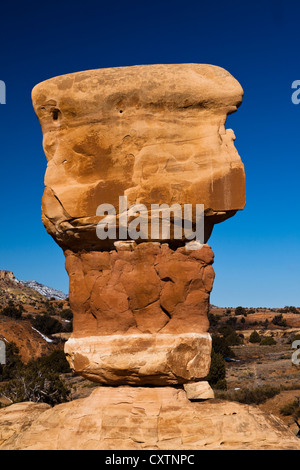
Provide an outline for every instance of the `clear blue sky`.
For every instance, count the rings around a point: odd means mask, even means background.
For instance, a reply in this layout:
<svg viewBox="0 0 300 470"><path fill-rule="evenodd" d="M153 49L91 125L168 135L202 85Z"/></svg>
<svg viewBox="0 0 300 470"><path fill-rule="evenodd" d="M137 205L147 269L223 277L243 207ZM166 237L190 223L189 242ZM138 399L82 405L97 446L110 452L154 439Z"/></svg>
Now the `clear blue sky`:
<svg viewBox="0 0 300 470"><path fill-rule="evenodd" d="M225 67L243 85L245 95L242 107L228 119L226 127L233 127L237 138L236 145L245 165L247 189L247 204L245 210L226 222L216 226L209 242L215 253L216 277L211 302L221 306L269 306L300 305L299 195L300 147L300 107L291 103L291 83L300 79L299 54L300 32L300 1L280 0L240 1L162 0L93 1L64 0L38 3L30 1L1 3L1 46L0 79L7 83L7 105L0 105L0 135L1 177L0 192L1 209L0 244L0 269L11 269L19 279L34 279L52 287L68 292L68 279L64 269L64 256L60 249L46 232L41 221L41 201L46 160L42 148L42 134L31 105L31 90L35 84L50 77L77 71L105 67L163 63L207 63Z"/></svg>

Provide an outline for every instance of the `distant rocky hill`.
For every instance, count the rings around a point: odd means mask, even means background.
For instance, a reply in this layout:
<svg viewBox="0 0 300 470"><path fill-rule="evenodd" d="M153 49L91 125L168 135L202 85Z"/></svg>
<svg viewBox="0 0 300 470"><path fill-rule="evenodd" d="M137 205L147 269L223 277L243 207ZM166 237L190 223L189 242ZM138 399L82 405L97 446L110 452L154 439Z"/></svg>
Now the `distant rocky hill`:
<svg viewBox="0 0 300 470"><path fill-rule="evenodd" d="M21 281L16 279L12 271L0 270L0 306L5 306L8 302L10 300L24 304L34 302L41 302L53 298L56 300L64 300L67 296L62 292L44 285L35 281Z"/></svg>
<svg viewBox="0 0 300 470"><path fill-rule="evenodd" d="M58 347L54 339L49 339L47 335L43 334L33 325L31 320L40 315L48 315L65 325L68 322L60 316L63 309L69 309L69 304L64 293L43 285L35 281L21 281L16 279L12 271L0 270L0 340L10 343L15 343L19 350L21 358L25 362L32 358L37 358L43 355L48 354ZM3 309L9 305L13 305L17 308L21 308L22 316L18 319L2 314Z"/></svg>
<svg viewBox="0 0 300 470"><path fill-rule="evenodd" d="M61 291L52 288L44 285L33 280L29 281L20 281L23 285L30 288L35 290L48 299L53 298L56 300L62 300L66 299L67 295Z"/></svg>
<svg viewBox="0 0 300 470"><path fill-rule="evenodd" d="M43 355L51 353L57 346L54 345L52 339L51 341L32 327L30 321L24 320L15 320L0 315L0 340L4 341L8 343L14 342L17 346L22 360L26 363L33 358L35 359Z"/></svg>

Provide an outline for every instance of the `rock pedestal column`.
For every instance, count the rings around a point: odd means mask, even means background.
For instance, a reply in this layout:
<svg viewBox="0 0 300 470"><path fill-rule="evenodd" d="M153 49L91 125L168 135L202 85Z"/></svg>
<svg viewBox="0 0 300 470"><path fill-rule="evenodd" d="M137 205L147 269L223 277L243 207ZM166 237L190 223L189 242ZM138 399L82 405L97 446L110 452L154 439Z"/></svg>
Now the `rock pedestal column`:
<svg viewBox="0 0 300 470"><path fill-rule="evenodd" d="M160 385L184 383L201 379L208 374L210 362L211 339L207 332L208 326L207 312L209 305L209 297L214 278L212 250L206 244L201 250L189 251L182 247L174 251L166 244L143 243L134 247L124 245L118 246L116 251L78 253L66 252L66 266L70 279L70 300L72 308L75 312L73 337L66 344L66 350L73 368L79 373L92 380L108 384L153 384Z"/></svg>

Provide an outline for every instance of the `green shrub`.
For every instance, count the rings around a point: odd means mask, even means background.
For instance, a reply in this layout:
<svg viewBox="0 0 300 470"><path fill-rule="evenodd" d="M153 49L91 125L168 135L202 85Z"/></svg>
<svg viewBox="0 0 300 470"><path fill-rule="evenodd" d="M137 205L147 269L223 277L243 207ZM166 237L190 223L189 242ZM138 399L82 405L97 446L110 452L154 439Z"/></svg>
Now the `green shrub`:
<svg viewBox="0 0 300 470"><path fill-rule="evenodd" d="M48 315L37 315L32 321L32 326L40 332L46 335L49 335L61 332L62 330L62 324L57 320Z"/></svg>
<svg viewBox="0 0 300 470"><path fill-rule="evenodd" d="M71 320L73 319L73 313L71 309L64 309L64 311L63 309L60 315L61 317L62 318L70 321ZM213 317L215 316L213 315L212 315ZM211 315L210 313L209 315Z"/></svg>
<svg viewBox="0 0 300 470"><path fill-rule="evenodd" d="M237 345L242 344L243 340L242 339L236 332L232 327L231 325L227 324L223 326L218 330L223 336L226 340L229 346L230 345ZM233 317L235 320L237 319Z"/></svg>
<svg viewBox="0 0 300 470"><path fill-rule="evenodd" d="M272 398L276 395L280 393L280 388L271 386L267 385L251 389L242 389L234 392L234 393L230 398L241 403L248 404L259 404L264 403L267 399Z"/></svg>
<svg viewBox="0 0 300 470"><path fill-rule="evenodd" d="M229 345L226 338L222 336L214 335L212 337L212 348L215 352L215 353L223 355L221 356L223 357L230 356L232 357L234 355L233 352L229 346Z"/></svg>
<svg viewBox="0 0 300 470"><path fill-rule="evenodd" d="M287 326L286 320L283 319L283 315L281 314L274 316L273 320L272 318L272 323L275 325L285 327Z"/></svg>
<svg viewBox="0 0 300 470"><path fill-rule="evenodd" d="M227 390L227 383L225 378L223 379L218 380L218 381L213 387L214 389L219 390Z"/></svg>
<svg viewBox="0 0 300 470"><path fill-rule="evenodd" d="M231 335L226 336L226 339L229 345L234 346L235 346L239 345L243 343L243 340L235 331L230 334Z"/></svg>
<svg viewBox="0 0 300 470"><path fill-rule="evenodd" d="M52 304L48 304L47 307L47 313L50 315L55 315L56 313L56 311L53 305Z"/></svg>
<svg viewBox="0 0 300 470"><path fill-rule="evenodd" d="M257 331L256 330L252 332L249 338L249 341L252 343L259 343L261 342L261 338Z"/></svg>
<svg viewBox="0 0 300 470"><path fill-rule="evenodd" d="M265 346L269 346L277 344L273 337L269 336L268 336L264 338L263 338L260 343L260 345Z"/></svg>
<svg viewBox="0 0 300 470"><path fill-rule="evenodd" d="M218 329L218 332L226 338L228 336L232 334L232 333L236 331L230 325L226 324L222 326Z"/></svg>
<svg viewBox="0 0 300 470"><path fill-rule="evenodd" d="M235 308L235 313L236 317L238 315L244 315L246 312L245 308L241 307L243 306L239 306Z"/></svg>
<svg viewBox="0 0 300 470"><path fill-rule="evenodd" d="M213 348L211 354L211 363L209 373L205 380L207 380L214 389L217 385L222 387L223 391L225 386L226 388L226 372L225 361L222 355L218 353L216 353Z"/></svg>
<svg viewBox="0 0 300 470"><path fill-rule="evenodd" d="M14 403L26 401L41 402L47 403L52 406L63 402L68 401L70 390L63 380L59 376L59 374L48 370L44 367L40 368L37 361L32 360L20 370L16 377L3 385L0 390L0 393L10 400Z"/></svg>
<svg viewBox="0 0 300 470"><path fill-rule="evenodd" d="M69 400L70 389L61 378L59 374L69 372L69 366L66 360L63 350L55 350L50 355L35 359L30 360L27 365L21 362L18 349L14 343L7 344L7 364L0 367L0 379L3 383L0 389L0 395L3 395L14 403L25 401L42 402L48 403L52 406Z"/></svg>
<svg viewBox="0 0 300 470"><path fill-rule="evenodd" d="M289 313L289 312L291 313L298 314L300 313L299 309L298 309L294 306L285 306L284 308L278 309L278 312L283 313Z"/></svg>
<svg viewBox="0 0 300 470"><path fill-rule="evenodd" d="M0 363L0 382L2 381L9 380L14 378L18 375L19 371L23 366L23 363L19 354L19 350L14 342L9 342L11 343L6 344L6 364L2 365Z"/></svg>
<svg viewBox="0 0 300 470"><path fill-rule="evenodd" d="M24 307L21 305L16 306L12 303L10 301L10 304L2 309L1 314L5 316L7 316L14 319L20 319L22 316L22 312L24 311Z"/></svg>
<svg viewBox="0 0 300 470"><path fill-rule="evenodd" d="M45 368L53 372L60 373L65 373L70 372L70 369L68 361L66 360L66 356L63 350L54 350L51 354L44 356L43 356L37 360L40 368Z"/></svg>
<svg viewBox="0 0 300 470"><path fill-rule="evenodd" d="M299 401L297 400L294 401L286 404L280 409L280 413L284 416L294 416L296 419L300 417L300 410Z"/></svg>
<svg viewBox="0 0 300 470"><path fill-rule="evenodd" d="M235 327L237 322L237 318L235 317L229 317L226 321L225 323L226 325L232 327L230 328L234 328Z"/></svg>

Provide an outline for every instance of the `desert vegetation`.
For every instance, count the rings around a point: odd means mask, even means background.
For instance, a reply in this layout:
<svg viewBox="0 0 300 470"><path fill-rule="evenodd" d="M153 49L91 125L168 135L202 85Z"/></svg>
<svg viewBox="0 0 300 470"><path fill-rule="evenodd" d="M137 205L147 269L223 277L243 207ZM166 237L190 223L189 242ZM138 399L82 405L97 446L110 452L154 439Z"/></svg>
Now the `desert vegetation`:
<svg viewBox="0 0 300 470"><path fill-rule="evenodd" d="M72 327L73 313L69 307L63 308L63 302L46 300L40 302L37 308L37 302L32 302L24 306L22 303L9 300L7 305L0 309L0 317L3 316L16 320L25 320L30 321L32 326L41 333L47 335L52 335L63 332L68 333L72 332ZM34 310L30 309L33 305Z"/></svg>
<svg viewBox="0 0 300 470"><path fill-rule="evenodd" d="M5 365L0 365L0 397L4 398L7 404L25 401L42 402L46 403L52 406L69 400L70 392L70 388L60 375L69 371L69 365L62 350L53 351L50 355L42 357L36 360L32 359L26 365L21 359L18 348L14 343L8 343L7 348L7 361Z"/></svg>
<svg viewBox="0 0 300 470"><path fill-rule="evenodd" d="M300 374L300 366L293 364L291 358L293 350L291 346L294 341L300 340L300 309L295 307L286 307L282 309L250 308L240 306L236 308L229 307L225 308L212 307L209 314L210 330L213 347L210 372L207 378L215 392L217 398L260 406L280 417L297 433L300 416L299 398L300 394L299 378Z"/></svg>

